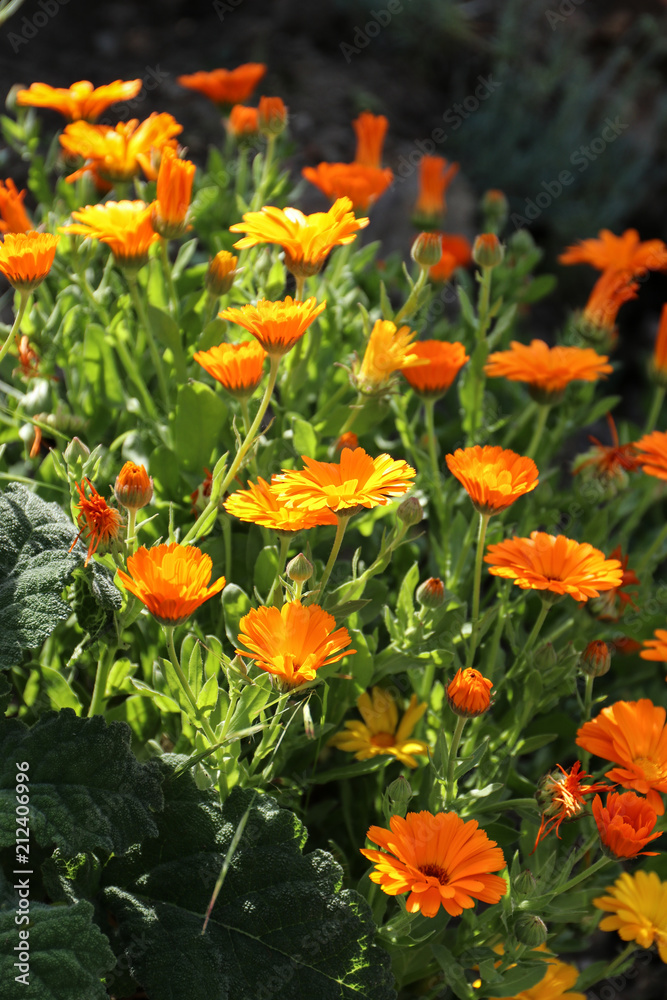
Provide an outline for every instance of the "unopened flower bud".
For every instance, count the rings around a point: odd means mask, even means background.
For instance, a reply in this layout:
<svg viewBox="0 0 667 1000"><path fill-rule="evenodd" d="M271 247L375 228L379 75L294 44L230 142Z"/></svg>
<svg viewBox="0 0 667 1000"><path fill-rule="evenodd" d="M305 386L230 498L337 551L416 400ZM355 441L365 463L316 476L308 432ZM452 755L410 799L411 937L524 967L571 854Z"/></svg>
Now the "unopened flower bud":
<svg viewBox="0 0 667 1000"><path fill-rule="evenodd" d="M407 811L408 805L414 793L407 779L401 775L389 784L387 788L387 793L390 810L392 815L399 815L403 818Z"/></svg>
<svg viewBox="0 0 667 1000"><path fill-rule="evenodd" d="M512 882L512 888L515 895L521 898L528 898L533 895L537 887L537 881L535 877L529 869L523 869Z"/></svg>
<svg viewBox="0 0 667 1000"><path fill-rule="evenodd" d="M543 920L536 914L520 913L515 919L513 928L515 936L519 942L533 948L536 948L545 943L547 938L547 927Z"/></svg>
<svg viewBox="0 0 667 1000"><path fill-rule="evenodd" d="M420 268L428 268L435 265L440 261L442 254L442 235L438 232L423 232L418 235L413 243L411 251L411 257Z"/></svg>
<svg viewBox="0 0 667 1000"><path fill-rule="evenodd" d="M90 449L75 435L64 450L63 456L67 465L70 466L76 465L77 461L85 462L90 455Z"/></svg>
<svg viewBox="0 0 667 1000"><path fill-rule="evenodd" d="M449 705L453 712L463 718L471 718L484 714L490 707L490 693L493 685L491 681L474 668L458 669L456 675L447 687L447 696Z"/></svg>
<svg viewBox="0 0 667 1000"><path fill-rule="evenodd" d="M260 133L266 137L279 135L285 130L287 122L287 109L284 103L280 97L261 97L258 106L258 125Z"/></svg>
<svg viewBox="0 0 667 1000"><path fill-rule="evenodd" d="M115 481L114 492L117 502L127 510L136 511L149 504L153 496L153 482L146 469L142 464L138 465L130 460L124 464Z"/></svg>
<svg viewBox="0 0 667 1000"><path fill-rule="evenodd" d="M408 526L412 526L417 524L423 519L423 509L417 497L411 496L402 501L397 510L397 516L402 522Z"/></svg>
<svg viewBox="0 0 667 1000"><path fill-rule="evenodd" d="M231 289L236 273L236 266L238 258L228 251L220 251L210 262L205 281L205 287L212 294L218 296L225 294Z"/></svg>
<svg viewBox="0 0 667 1000"><path fill-rule="evenodd" d="M533 236L528 229L519 229L512 234L508 240L508 247L510 251L514 256L519 257L525 256L535 250L536 246Z"/></svg>
<svg viewBox="0 0 667 1000"><path fill-rule="evenodd" d="M286 571L288 577L294 582L299 583L303 583L309 580L313 573L313 566L303 553L300 553L287 564Z"/></svg>
<svg viewBox="0 0 667 1000"><path fill-rule="evenodd" d="M335 445L335 451L341 451L345 448L355 449L358 445L358 437L353 431L348 431L340 435Z"/></svg>
<svg viewBox="0 0 667 1000"><path fill-rule="evenodd" d="M492 233L498 233L503 227L507 220L509 212L509 204L507 198L503 192L497 189L490 189L485 192L481 202L481 206L486 230Z"/></svg>
<svg viewBox="0 0 667 1000"><path fill-rule="evenodd" d="M556 666L558 662L558 657L555 649L552 643L548 642L538 647L535 651L532 657L533 663L533 667L542 673Z"/></svg>
<svg viewBox="0 0 667 1000"><path fill-rule="evenodd" d="M430 609L435 609L441 607L444 603L446 598L444 585L442 580L438 578L430 578L419 585L415 594L417 602L423 607Z"/></svg>
<svg viewBox="0 0 667 1000"><path fill-rule="evenodd" d="M607 643L602 640L594 640L589 643L582 654L579 663L580 668L582 672L591 677L598 677L602 676L608 672L610 668L611 658L611 652Z"/></svg>
<svg viewBox="0 0 667 1000"><path fill-rule="evenodd" d="M504 260L504 249L495 233L485 233L477 236L474 243L472 253L473 259L477 265L483 268L492 268L498 266Z"/></svg>

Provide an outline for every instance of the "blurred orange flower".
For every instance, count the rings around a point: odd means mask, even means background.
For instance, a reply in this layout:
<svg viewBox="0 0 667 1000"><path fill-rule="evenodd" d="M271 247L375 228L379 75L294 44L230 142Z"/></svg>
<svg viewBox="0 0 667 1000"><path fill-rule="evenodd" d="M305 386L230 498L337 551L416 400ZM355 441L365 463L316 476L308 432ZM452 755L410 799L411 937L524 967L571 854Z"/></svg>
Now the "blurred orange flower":
<svg viewBox="0 0 667 1000"><path fill-rule="evenodd" d="M437 226L446 211L445 194L449 186L458 172L459 168L459 163L449 163L444 157L425 155L421 159L419 169L419 187L418 198L413 211L414 216L419 220L420 228L433 228Z"/></svg>
<svg viewBox="0 0 667 1000"><path fill-rule="evenodd" d="M594 610L598 619L616 621L621 617L627 605L636 607L632 598L638 596L636 592L623 593L622 590L629 585L640 585L640 581L633 570L627 570L629 555L623 556L621 546L617 546L610 554L610 559L619 559L622 569L622 581L619 586L601 595L594 603ZM617 607L617 601L620 606L620 611Z"/></svg>
<svg viewBox="0 0 667 1000"><path fill-rule="evenodd" d="M26 212L23 203L27 190L18 191L13 180L9 178L4 182L0 180L0 233L26 233L34 228L33 224Z"/></svg>
<svg viewBox="0 0 667 1000"><path fill-rule="evenodd" d="M475 446L458 450L445 457L448 468L468 493L477 511L485 515L495 514L507 508L520 497L533 490L538 484L538 470L533 460L498 446Z"/></svg>
<svg viewBox="0 0 667 1000"><path fill-rule="evenodd" d="M199 71L193 74L177 76L178 83L187 88L201 93L214 102L223 106L237 104L247 99L264 76L267 68L265 64L257 63L247 63L230 70L219 68L209 72Z"/></svg>
<svg viewBox="0 0 667 1000"><path fill-rule="evenodd" d="M637 461L645 473L652 476L667 481L667 432L654 431L643 436L636 444L638 450Z"/></svg>
<svg viewBox="0 0 667 1000"><path fill-rule="evenodd" d="M108 107L120 101L125 101L136 97L142 87L142 79L129 81L118 80L95 89L91 81L77 81L68 88L55 88L43 83L33 83L29 88L18 91L16 99L18 105L46 108L56 110L71 121L84 120L94 123Z"/></svg>
<svg viewBox="0 0 667 1000"><path fill-rule="evenodd" d="M651 363L651 371L654 376L658 376L658 380L664 383L667 378L667 302L662 307L653 356ZM0 215L2 214L2 203L0 199ZM1 183L0 185L0 198L1 200Z"/></svg>
<svg viewBox="0 0 667 1000"><path fill-rule="evenodd" d="M400 369L410 386L422 397L438 398L444 395L452 384L461 368L469 359L462 343L431 340L422 340L411 345L411 354L428 361L427 365L404 367Z"/></svg>
<svg viewBox="0 0 667 1000"><path fill-rule="evenodd" d="M353 449L358 446L358 437L353 431L347 431L340 435L335 444L335 451L340 451L345 447Z"/></svg>
<svg viewBox="0 0 667 1000"><path fill-rule="evenodd" d="M264 362L268 354L256 340L251 342L231 343L222 343L205 351L199 351L194 354L194 359L228 391L238 397L247 398L253 394L263 377Z"/></svg>
<svg viewBox="0 0 667 1000"><path fill-rule="evenodd" d="M345 729L330 738L327 745L355 754L356 760L366 760L378 756L393 756L406 766L414 769L419 765L415 755L424 756L428 755L428 745L423 741L412 738L412 733L417 723L427 710L427 702L418 703L417 695L413 693L408 707L399 723L396 701L388 690L375 686L370 693L364 691L355 702L364 721L354 720L345 722Z"/></svg>
<svg viewBox="0 0 667 1000"><path fill-rule="evenodd" d="M341 454L339 463L322 462L303 456L305 470L285 470L274 478L273 485L280 497L285 499L288 505L304 510L317 511L326 508L344 515L352 509L360 506L370 508L386 505L390 498L403 495L410 487L417 472L402 460L396 461L384 453L374 459L361 448L352 449L344 448Z"/></svg>
<svg viewBox="0 0 667 1000"><path fill-rule="evenodd" d="M362 112L352 123L357 139L357 146L355 156L355 163L374 169L380 169L382 162L382 151L385 137L388 126L388 119L382 115L374 115L368 112Z"/></svg>
<svg viewBox="0 0 667 1000"><path fill-rule="evenodd" d="M657 820L656 812L645 799L631 792L619 793L609 792L604 808L600 796L596 795L592 805L592 809L603 847L610 856L616 860L625 860L641 855L656 856L658 852L641 851L647 844L661 836L661 831L652 833Z"/></svg>
<svg viewBox="0 0 667 1000"><path fill-rule="evenodd" d="M252 610L240 620L238 643L248 648L236 648L237 655L253 658L257 667L275 676L283 688L287 689L315 680L319 669L356 652L347 648L352 641L346 628L337 628L334 617L317 605L304 606L297 600L279 607L262 607Z"/></svg>
<svg viewBox="0 0 667 1000"><path fill-rule="evenodd" d="M433 814L425 810L418 813L407 813L405 818L393 814L390 820L390 830L375 826L370 827L366 836L382 850L361 849L361 853L373 863L376 869L368 875L386 894L394 896L410 892L405 905L408 913L421 912L424 917L435 917L442 906L449 915L456 916L473 907L475 899L488 903L498 903L508 887L503 878L489 873L503 869L505 865L503 853L474 820L465 821L453 812Z"/></svg>
<svg viewBox="0 0 667 1000"><path fill-rule="evenodd" d="M538 401L555 401L572 381L595 381L613 370L605 355L600 355L590 348L560 346L550 347L542 340L534 339L529 346L512 340L509 350L491 353L485 366L485 372L490 378L502 377L512 381L525 382Z"/></svg>
<svg viewBox="0 0 667 1000"><path fill-rule="evenodd" d="M142 546L127 559L127 573L121 570L117 572L119 580L127 590L140 600L159 623L168 626L176 626L184 623L201 604L222 590L226 582L222 576L209 586L212 569L212 558L194 546L185 546L175 542L170 544L161 544L148 548Z"/></svg>
<svg viewBox="0 0 667 1000"><path fill-rule="evenodd" d="M613 331L619 309L626 302L636 298L639 287L638 283L631 280L631 276L627 272L617 271L605 271L598 280L591 291L588 301L583 311L583 317L592 326L599 330L608 331Z"/></svg>
<svg viewBox="0 0 667 1000"><path fill-rule="evenodd" d="M366 213L392 183L393 173L389 168L381 169L357 163L330 163L324 162L315 167L306 167L302 169L302 175L332 201L345 197L349 198L355 211Z"/></svg>
<svg viewBox="0 0 667 1000"><path fill-rule="evenodd" d="M81 235L95 239L109 246L119 266L131 269L138 269L147 262L149 246L160 238L153 229L151 221L152 206L140 201L126 201L114 202L110 201L72 212L72 217L76 220L75 224L63 228L62 232Z"/></svg>
<svg viewBox="0 0 667 1000"><path fill-rule="evenodd" d="M298 508L287 507L277 490L259 476L257 484L248 481L248 488L231 494L224 503L225 509L240 520L278 531L295 532L322 525L337 525L336 515L327 508L316 511L302 510Z"/></svg>
<svg viewBox="0 0 667 1000"><path fill-rule="evenodd" d="M428 366L427 359L419 357L413 349L413 341L418 334L407 326L396 327L391 321L378 319L374 324L359 368L355 375L355 379L360 391L370 394L386 387L395 372L416 366Z"/></svg>
<svg viewBox="0 0 667 1000"><path fill-rule="evenodd" d="M559 771L550 773L539 784L539 801L543 808L540 827L535 842L533 853L540 844L553 830L560 839L559 829L562 823L575 818L582 814L586 805L585 796L598 791L611 790L607 783L587 783L592 776L586 773L582 768L580 762L576 761L574 765L567 771L558 764Z"/></svg>
<svg viewBox="0 0 667 1000"><path fill-rule="evenodd" d="M273 302L262 298L254 305L249 304L240 308L227 308L220 313L220 318L228 320L241 326L253 335L269 355L280 356L290 351L312 323L326 308L326 301L318 304L314 296L304 301L295 301L288 295L284 300Z"/></svg>
<svg viewBox="0 0 667 1000"><path fill-rule="evenodd" d="M219 296L227 293L231 288L237 272L236 267L239 258L224 250L218 252L210 262L205 281L206 288L212 295Z"/></svg>
<svg viewBox="0 0 667 1000"><path fill-rule="evenodd" d="M465 718L475 717L484 714L490 708L490 693L493 686L492 681L473 668L459 669L447 688L447 697L449 705L456 714Z"/></svg>
<svg viewBox="0 0 667 1000"><path fill-rule="evenodd" d="M608 779L647 796L648 803L659 816L664 814L664 806L660 793L667 793L667 728L665 724L666 708L654 705L650 699L641 699L637 701L618 701L602 710L598 716L585 724L578 730L576 743L585 750L603 759L619 765L607 773Z"/></svg>
<svg viewBox="0 0 667 1000"><path fill-rule="evenodd" d="M578 601L585 601L603 591L618 587L622 580L621 563L615 559L606 559L603 553L588 543L580 543L561 535L555 536L534 530L528 538L515 537L489 546L484 561L490 565L489 573L508 579L512 579L519 588L546 591L560 595L568 594Z"/></svg>
<svg viewBox="0 0 667 1000"><path fill-rule="evenodd" d="M648 270L667 271L667 247L662 240L657 239L641 242L638 233L635 229L626 230L621 236L614 235L611 231L604 229L599 232L597 239L586 239L566 249L558 258L560 263L567 265L585 263L601 271L621 271L628 272L632 275L639 275Z"/></svg>
<svg viewBox="0 0 667 1000"><path fill-rule="evenodd" d="M24 292L32 290L42 282L52 267L60 237L47 233L29 232L27 233L6 233L0 244L0 271L15 289Z"/></svg>
<svg viewBox="0 0 667 1000"><path fill-rule="evenodd" d="M287 124L287 109L283 101L280 97L274 97L262 96L259 101L258 108L258 127L260 132L266 137L278 135L283 132Z"/></svg>
<svg viewBox="0 0 667 1000"><path fill-rule="evenodd" d="M75 507L79 511L78 520L80 530L70 547L70 551L82 536L88 544L88 549L84 565L88 565L89 561L100 545L104 547L118 539L122 525L121 515L119 511L109 506L87 477L80 483L74 483L79 494L79 502ZM85 493L88 486L89 494Z"/></svg>
<svg viewBox="0 0 667 1000"><path fill-rule="evenodd" d="M244 249L263 243L275 243L283 247L286 267L296 276L303 277L318 273L333 247L350 243L355 239L358 231L368 225L369 218L355 218L350 198L344 197L336 200L328 212L306 215L294 208L281 209L271 206L264 206L261 211L245 213L241 222L229 227L232 233L244 232L248 234L234 244L235 248Z"/></svg>
<svg viewBox="0 0 667 1000"><path fill-rule="evenodd" d="M606 416L612 440L612 445L604 445L595 437L589 434L589 441L595 445L593 449L576 459L573 465L573 475L579 474L586 468L593 467L600 479L609 482L616 480L626 481L625 471L634 471L640 466L636 456L636 445L632 442L620 445L617 429L612 416L609 412Z"/></svg>
<svg viewBox="0 0 667 1000"><path fill-rule="evenodd" d="M192 189L196 167L193 162L179 157L173 148L168 146L163 149L157 179L156 201L152 204L152 221L155 231L166 239L176 239L183 235L187 228L187 215L191 200Z"/></svg>
<svg viewBox="0 0 667 1000"><path fill-rule="evenodd" d="M87 161L85 165L71 174L65 179L70 182L89 172L111 183L128 181L142 170L148 180L154 180L158 176L153 157L169 146L176 148L175 136L182 132L182 127L170 113L154 113L141 123L138 119L118 123L114 128L104 125L93 125L83 121L76 121L66 126L58 139L64 150L71 156L80 156Z"/></svg>
<svg viewBox="0 0 667 1000"><path fill-rule="evenodd" d="M643 644L644 648L640 654L640 658L667 663L667 630L655 629L653 639L644 640Z"/></svg>
<svg viewBox="0 0 667 1000"><path fill-rule="evenodd" d="M240 104L235 104L232 108L226 123L229 133L236 139L246 136L256 135L259 129L258 114L258 109Z"/></svg>
<svg viewBox="0 0 667 1000"><path fill-rule="evenodd" d="M445 283L450 279L456 269L460 267L466 267L472 262L472 248L468 240L464 236L441 233L442 243L442 251L440 261L436 264L429 268L429 277L431 281L438 283Z"/></svg>

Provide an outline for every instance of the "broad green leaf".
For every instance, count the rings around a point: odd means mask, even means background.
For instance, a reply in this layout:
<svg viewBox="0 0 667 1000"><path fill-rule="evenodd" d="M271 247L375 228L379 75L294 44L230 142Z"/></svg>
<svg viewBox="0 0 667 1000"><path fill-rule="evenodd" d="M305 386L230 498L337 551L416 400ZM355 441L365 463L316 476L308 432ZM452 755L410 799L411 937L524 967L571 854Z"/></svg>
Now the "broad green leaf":
<svg viewBox="0 0 667 1000"><path fill-rule="evenodd" d="M98 407L110 403L116 406L124 405L126 393L118 373L114 352L103 327L89 323L82 325L85 331L83 341L83 363L86 382L91 392L93 407Z"/></svg>
<svg viewBox="0 0 667 1000"><path fill-rule="evenodd" d="M320 850L302 855L307 833L293 813L280 809L271 797L235 789L222 807L215 792L198 790L190 771L170 780L169 773L183 758L160 758L165 777L166 810L158 817L159 834L124 858L112 858L103 873L103 898L118 922L118 934L132 976L155 1000L255 1000L264 995L296 1000L311 997L327 1000L394 1000L388 956L372 945L375 929L367 903L353 891L341 890L342 871L329 854ZM204 919L218 875L246 809L250 814L203 934ZM140 953L132 950L132 942L143 935L148 947Z"/></svg>
<svg viewBox="0 0 667 1000"><path fill-rule="evenodd" d="M218 678L214 676L208 679L202 688L197 698L197 706L200 710L207 711L214 709L217 703L219 690Z"/></svg>
<svg viewBox="0 0 667 1000"><path fill-rule="evenodd" d="M34 705L41 692L47 698L51 708L58 710L62 708L71 708L77 715L81 714L82 706L77 694L71 687L65 677L55 669L41 664L39 669L32 670L26 688L35 685L35 694L24 692L25 704Z"/></svg>
<svg viewBox="0 0 667 1000"><path fill-rule="evenodd" d="M462 1000L473 1000L475 993L471 984L467 981L464 970L453 954L444 946L432 943L431 950L443 973L445 981L456 997Z"/></svg>
<svg viewBox="0 0 667 1000"><path fill-rule="evenodd" d="M178 324L174 318L166 311L149 304L147 308L148 321L157 340L171 351L177 378L179 382L186 382L186 362L181 339L181 335Z"/></svg>
<svg viewBox="0 0 667 1000"><path fill-rule="evenodd" d="M523 303L533 303L547 296L555 289L557 282L555 275L545 274L534 278L526 285L521 288L518 293L519 300Z"/></svg>
<svg viewBox="0 0 667 1000"><path fill-rule="evenodd" d="M121 854L146 837L156 836L153 814L163 803L156 763L139 764L130 750L130 728L120 723L106 724L101 716L81 720L68 708L58 713L48 712L30 729L16 719L0 719L0 846L13 845L15 840L14 794L17 762L27 762L30 792L30 834L34 842L46 847L55 844L68 854L89 851Z"/></svg>
<svg viewBox="0 0 667 1000"><path fill-rule="evenodd" d="M317 436L311 424L303 419L296 418L293 423L293 441L294 447L299 455L315 458L317 446Z"/></svg>
<svg viewBox="0 0 667 1000"><path fill-rule="evenodd" d="M228 411L224 402L208 386L198 382L193 382L179 387L173 422L173 433L174 447L178 460L186 471L201 475L206 466L210 465L212 453L219 443L222 430L226 423Z"/></svg>
<svg viewBox="0 0 667 1000"><path fill-rule="evenodd" d="M485 737L475 749L471 755L461 760L456 766L454 773L455 780L467 773L481 761L488 747L489 738Z"/></svg>
<svg viewBox="0 0 667 1000"><path fill-rule="evenodd" d="M494 980L493 987L493 996L499 998L514 998L518 993L527 990L536 985L543 979L546 973L545 960L526 962L522 959L520 964L513 966L503 974L501 983ZM531 958L538 958L534 951L530 953Z"/></svg>
<svg viewBox="0 0 667 1000"><path fill-rule="evenodd" d="M222 601L225 618L225 630L228 638L233 647L237 646L240 619L247 614L251 607L251 601L247 594L236 584L228 583L222 592Z"/></svg>

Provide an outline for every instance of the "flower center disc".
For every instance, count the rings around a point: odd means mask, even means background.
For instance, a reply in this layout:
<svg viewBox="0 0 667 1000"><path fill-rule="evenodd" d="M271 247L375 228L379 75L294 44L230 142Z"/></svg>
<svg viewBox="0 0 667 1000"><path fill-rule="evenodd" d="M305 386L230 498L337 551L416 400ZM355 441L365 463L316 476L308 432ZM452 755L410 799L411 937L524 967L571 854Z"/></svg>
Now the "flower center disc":
<svg viewBox="0 0 667 1000"><path fill-rule="evenodd" d="M666 778L665 768L661 768L655 761L645 757L639 757L634 760L634 764L641 768L647 781L662 781Z"/></svg>
<svg viewBox="0 0 667 1000"><path fill-rule="evenodd" d="M448 875L446 870L435 864L420 865L418 869L424 876L436 878L440 884L444 885L448 883Z"/></svg>
<svg viewBox="0 0 667 1000"><path fill-rule="evenodd" d="M394 734L383 732L374 734L371 738L371 743L375 746L386 748L393 746L395 742L395 738Z"/></svg>

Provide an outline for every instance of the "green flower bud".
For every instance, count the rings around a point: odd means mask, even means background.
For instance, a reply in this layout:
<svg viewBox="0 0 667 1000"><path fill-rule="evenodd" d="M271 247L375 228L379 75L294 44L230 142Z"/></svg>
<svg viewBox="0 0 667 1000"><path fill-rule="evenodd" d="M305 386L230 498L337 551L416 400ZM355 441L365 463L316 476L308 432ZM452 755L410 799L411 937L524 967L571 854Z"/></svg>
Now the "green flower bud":
<svg viewBox="0 0 667 1000"><path fill-rule="evenodd" d="M303 583L309 580L313 573L313 564L307 559L303 553L300 553L287 564L286 571L288 577L294 582L299 583Z"/></svg>
<svg viewBox="0 0 667 1000"><path fill-rule="evenodd" d="M536 948L545 943L547 938L547 927L543 920L535 914L521 913L515 919L513 928L515 936L519 942L532 948Z"/></svg>

